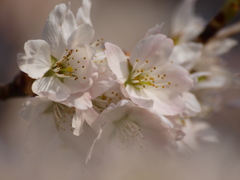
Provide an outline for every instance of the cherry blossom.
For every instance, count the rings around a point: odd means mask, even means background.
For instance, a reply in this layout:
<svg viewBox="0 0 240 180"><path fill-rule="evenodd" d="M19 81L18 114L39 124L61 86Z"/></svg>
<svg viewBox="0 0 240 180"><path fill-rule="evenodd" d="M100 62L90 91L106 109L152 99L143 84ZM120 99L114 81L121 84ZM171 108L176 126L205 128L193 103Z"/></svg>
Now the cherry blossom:
<svg viewBox="0 0 240 180"><path fill-rule="evenodd" d="M32 88L35 93L49 98L56 101L64 101L71 93L84 92L90 88L97 73L91 63L92 58L95 50L89 45L92 40L94 33L92 27L88 24L84 24L78 25L69 5L61 4L56 6L50 14L43 31L42 40L30 40L26 42L24 47L25 53L19 54L18 57L18 62L20 69L31 77L37 79L33 84Z"/></svg>
<svg viewBox="0 0 240 180"><path fill-rule="evenodd" d="M114 105L108 108L102 113L99 116L94 123L100 124L100 129L98 137L96 138L94 142L87 158L87 162L92 157L101 157L101 159L112 154L113 157L128 154L133 154L137 152L141 154L145 154L146 152L150 156L152 152L162 152L175 149L176 147L176 143L169 129L165 127L157 115L146 109L137 106L130 101L126 100L122 100L116 105ZM112 149L116 149L115 151Z"/></svg>
<svg viewBox="0 0 240 180"><path fill-rule="evenodd" d="M185 108L181 94L181 93L189 90L193 86L193 82L186 70L181 67L170 62L168 59L171 53L173 46L172 40L163 35L158 34L149 36L141 40L136 46L131 53L130 58L127 58L119 47L110 43L106 43L106 51L108 63L110 68L117 77L117 82L121 84L122 91L125 96L130 98L135 103L146 108L152 108L161 114L166 115L174 115L183 112Z"/></svg>

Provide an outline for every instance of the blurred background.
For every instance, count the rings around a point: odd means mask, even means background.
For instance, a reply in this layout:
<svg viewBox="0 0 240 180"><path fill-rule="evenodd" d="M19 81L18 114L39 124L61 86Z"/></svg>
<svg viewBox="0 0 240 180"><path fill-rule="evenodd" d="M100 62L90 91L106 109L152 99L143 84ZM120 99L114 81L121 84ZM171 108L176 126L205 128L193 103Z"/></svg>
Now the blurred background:
<svg viewBox="0 0 240 180"><path fill-rule="evenodd" d="M105 40L116 44L125 50L130 51L134 46L145 34L147 30L157 24L165 23L163 30L164 33L168 34L170 26L170 22L173 12L181 1L179 0L92 0L92 7L91 16L95 32L95 39L104 38ZM0 83L8 83L19 71L16 59L16 54L23 51L24 43L28 40L41 38L41 33L48 15L55 5L61 3L67 3L69 0L0 0L0 7ZM233 87L228 90L220 93L227 105L234 100L239 99L239 108L230 106L224 106L221 111L213 115L208 120L220 134L220 139L236 149L240 148L240 93L239 89ZM28 98L15 98L0 103L0 142L8 146L12 149L16 148L22 144L27 126L27 123L19 116L18 112L21 108L22 103ZM214 16L225 0L197 0L196 14L203 17L207 21ZM240 74L240 44L229 53L222 57L225 61L229 69ZM81 4L81 0L71 0L73 13L75 13ZM239 15L232 23L240 19ZM240 35L234 37L240 40Z"/></svg>

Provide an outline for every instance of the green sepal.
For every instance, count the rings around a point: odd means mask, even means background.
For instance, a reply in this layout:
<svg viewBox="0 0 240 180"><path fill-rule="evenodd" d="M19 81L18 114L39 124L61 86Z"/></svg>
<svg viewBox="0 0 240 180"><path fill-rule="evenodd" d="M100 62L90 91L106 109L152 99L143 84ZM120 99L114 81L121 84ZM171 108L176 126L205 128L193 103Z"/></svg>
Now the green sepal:
<svg viewBox="0 0 240 180"><path fill-rule="evenodd" d="M52 66L58 61L55 57L51 55L51 60Z"/></svg>

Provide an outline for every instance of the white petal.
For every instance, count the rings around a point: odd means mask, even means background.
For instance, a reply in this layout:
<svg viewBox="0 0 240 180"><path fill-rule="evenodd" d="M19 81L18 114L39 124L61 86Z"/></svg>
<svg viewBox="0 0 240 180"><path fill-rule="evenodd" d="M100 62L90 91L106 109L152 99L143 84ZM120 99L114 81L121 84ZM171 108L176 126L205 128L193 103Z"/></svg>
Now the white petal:
<svg viewBox="0 0 240 180"><path fill-rule="evenodd" d="M161 34L163 25L165 24L163 22L162 24L154 26L153 28L149 29L145 35L145 37L152 35Z"/></svg>
<svg viewBox="0 0 240 180"><path fill-rule="evenodd" d="M87 90L92 86L93 82L91 78L92 77L87 77L87 79L81 79L79 78L78 80L67 78L64 79L64 85L68 87L71 91L71 93L83 92Z"/></svg>
<svg viewBox="0 0 240 180"><path fill-rule="evenodd" d="M180 92L189 91L192 87L193 89L193 81L188 71L182 67L173 63L165 63L161 66L156 68L159 70L155 73L164 74L167 76L161 81L166 83L170 82L171 84L168 86L166 86L164 87L169 89L169 91L176 92Z"/></svg>
<svg viewBox="0 0 240 180"><path fill-rule="evenodd" d="M161 118L160 120L158 115L147 110L148 109L143 109L139 107L134 107L129 113L129 119L131 119L138 125L141 130L142 135L145 137L144 141L146 141L146 148L152 148L150 147L158 148L163 150L166 146L169 147L176 148L176 143L173 137L170 133L168 127L167 129L164 121L163 123Z"/></svg>
<svg viewBox="0 0 240 180"><path fill-rule="evenodd" d="M122 50L117 46L113 44L109 43L105 43L106 50L105 54L106 53L108 64L110 68L120 81L123 83L127 80L129 72L128 67L127 58L124 54Z"/></svg>
<svg viewBox="0 0 240 180"><path fill-rule="evenodd" d="M76 20L78 25L80 25L84 23L88 24L92 26L92 23L90 17L91 4L91 0L82 0L82 7L79 8L76 16Z"/></svg>
<svg viewBox="0 0 240 180"><path fill-rule="evenodd" d="M47 97L48 98L54 101L62 101L66 99L70 94L70 89L65 85L56 77L52 76L53 77L45 77L37 80L33 82L32 88L33 92L41 96Z"/></svg>
<svg viewBox="0 0 240 180"><path fill-rule="evenodd" d="M213 74L210 72L200 72L202 71L194 73L193 73L190 75L193 80L195 85L194 90L196 87L197 85L198 87L198 81L199 77L205 76L208 77L209 77Z"/></svg>
<svg viewBox="0 0 240 180"><path fill-rule="evenodd" d="M195 95L191 93L187 92L184 92L182 95L183 98L185 102L186 106L186 111L187 115L191 116L195 116L196 114L201 112L201 107Z"/></svg>
<svg viewBox="0 0 240 180"><path fill-rule="evenodd" d="M145 93L143 90L138 90L135 88L131 86L127 85L126 88L127 93L128 93L131 100L135 103L144 108L151 108L153 106L154 100L149 98Z"/></svg>
<svg viewBox="0 0 240 180"><path fill-rule="evenodd" d="M207 76L208 77L204 80L202 80L198 81L194 88L194 90L202 89L215 88L221 88L223 89L231 85L232 81L230 80L233 78L233 74L232 74L226 70L222 68L219 67L221 66L216 66L212 65L208 67L210 69L206 69L210 72L206 72L205 71L205 76ZM204 72L202 73L203 75L204 73Z"/></svg>
<svg viewBox="0 0 240 180"><path fill-rule="evenodd" d="M183 3L181 3L173 17L172 22L172 26L171 30L173 31L172 34L177 34L183 30L187 25L188 27L189 21L194 17L195 5L195 1L197 0L184 0Z"/></svg>
<svg viewBox="0 0 240 180"><path fill-rule="evenodd" d="M183 99L179 94L170 92L171 91L165 90L156 90L152 91L146 91L147 96L154 101L153 107L152 108L157 112L158 112L163 115L169 115L171 116L176 115L182 113L186 108L185 103Z"/></svg>
<svg viewBox="0 0 240 180"><path fill-rule="evenodd" d="M103 119L107 119L105 124L100 132L98 136L95 140L88 156L87 161L91 158L91 154L93 158L107 158L108 156L112 156L112 158L117 158L116 157L135 154L139 152L149 157L153 151L158 152L165 149L167 147L171 147L176 148L176 143L172 135L170 134L169 129L162 125L161 121L157 115L147 110L134 105L132 102L125 104L124 102L122 107L121 103L113 109L108 110L103 112L96 121ZM120 129L118 129L119 124L114 122L118 121L120 124L122 120L131 121L130 123L134 123L140 130L139 131L142 136L134 136L127 138L122 134ZM121 151L117 151L118 148ZM149 155L148 152L152 152Z"/></svg>
<svg viewBox="0 0 240 180"><path fill-rule="evenodd" d="M60 102L62 103L68 105L66 106L74 107L78 109L85 110L88 108L92 107L91 97L88 92L82 93L81 91L80 93L76 93L70 94L70 95L64 102Z"/></svg>
<svg viewBox="0 0 240 180"><path fill-rule="evenodd" d="M74 129L74 130L73 134L77 136L78 136L82 133L83 129L84 121L85 121L91 126L94 121L98 116L98 115L94 109L92 108L90 108L86 110L78 110L77 108L76 113L73 118L72 126ZM97 129L95 129L92 127L95 131Z"/></svg>
<svg viewBox="0 0 240 180"><path fill-rule="evenodd" d="M47 20L43 31L42 38L48 42L50 46L51 52L51 53L55 58L59 59L62 55L65 50L67 43L68 38L69 38L72 33L76 28L77 27L75 18L73 14L69 8L69 4L68 6L64 4L58 4L52 11L49 16Z"/></svg>
<svg viewBox="0 0 240 180"><path fill-rule="evenodd" d="M149 108L149 111L154 113L155 114L160 118L163 123L162 124L167 128L173 129L176 123L175 120L170 119L172 118L168 118L157 111L151 108L150 110Z"/></svg>
<svg viewBox="0 0 240 180"><path fill-rule="evenodd" d="M184 133L186 134L184 138L182 140L178 141L179 147L179 151L185 153L185 152L189 152L189 147L192 153L192 150L197 151L198 151L202 149L202 148L206 147L207 144L210 143L216 144L219 143L218 134L208 123L201 121L186 121L186 127L183 128Z"/></svg>
<svg viewBox="0 0 240 180"><path fill-rule="evenodd" d="M193 43L185 43L183 44L182 44L175 46L171 55L169 58L172 62L181 66L188 70L188 71L191 70L196 63L201 54L202 46L201 44Z"/></svg>
<svg viewBox="0 0 240 180"><path fill-rule="evenodd" d="M172 30L171 34L176 37L179 37L181 42L186 42L191 40L201 33L205 25L205 21L202 18L195 16L194 12L195 10L195 4L196 0L184 0L183 2L178 9L173 17L171 26L171 30Z"/></svg>
<svg viewBox="0 0 240 180"><path fill-rule="evenodd" d="M111 87L115 84L115 78L116 78L114 74L110 71L106 71L105 73L99 75L98 79L95 81L93 83L92 87L90 88L90 92L92 99L94 99L101 94Z"/></svg>
<svg viewBox="0 0 240 180"><path fill-rule="evenodd" d="M85 121L87 122L89 126L91 126L92 129L97 133L99 132L99 128L98 130L99 127L97 127L93 126L94 121L96 120L99 115L93 108L88 108L88 109L83 112L85 112L84 117L85 117Z"/></svg>
<svg viewBox="0 0 240 180"><path fill-rule="evenodd" d="M68 47L71 48L75 48L81 45L82 44L89 44L92 40L94 35L94 31L92 27L88 24L83 24L79 26L78 27L71 35L68 40Z"/></svg>
<svg viewBox="0 0 240 180"><path fill-rule="evenodd" d="M215 55L221 55L227 53L231 49L239 43L237 41L233 39L227 38L228 39L219 40L215 40L211 41L206 45L205 50L207 53Z"/></svg>
<svg viewBox="0 0 240 180"><path fill-rule="evenodd" d="M77 136L79 136L82 132L84 120L84 114L83 116L84 111L82 110L76 110L76 114L74 115L72 123L72 127L74 128L73 134Z"/></svg>
<svg viewBox="0 0 240 180"><path fill-rule="evenodd" d="M83 92L87 90L92 86L93 82L93 81L97 76L98 75L95 68L93 67L92 66L91 60L92 54L89 54L88 49L84 44L83 46L78 48L78 52L75 52L74 56L74 60L70 60L69 62L69 66L76 70L74 72L74 77L68 78L63 78L63 83L67 86L68 86L71 91L71 93Z"/></svg>
<svg viewBox="0 0 240 180"><path fill-rule="evenodd" d="M49 107L52 102L46 98L37 96L38 97L31 98L26 101L23 105L24 106L22 110L20 111L20 115L25 119L28 121L30 121L37 117L38 116L42 113Z"/></svg>
<svg viewBox="0 0 240 180"><path fill-rule="evenodd" d="M51 67L50 51L48 43L42 40L31 40L26 42L24 47L25 53L26 54L18 54L18 63L19 67L22 71L26 73L32 78L36 79L42 77Z"/></svg>
<svg viewBox="0 0 240 180"><path fill-rule="evenodd" d="M144 63L148 60L148 64L144 65L144 69L152 69L154 65L155 66L167 61L172 51L173 47L173 41L165 36L166 35L162 35L158 34L159 35L153 35L145 38L138 42L137 44L131 53L130 57L130 61L133 66L136 62L137 59L138 61L136 68L137 69Z"/></svg>
<svg viewBox="0 0 240 180"><path fill-rule="evenodd" d="M88 163L90 159L91 159L93 154L96 155L98 156L96 157L104 157L105 152L106 154L105 148L108 143L110 136L114 129L114 125L113 127L112 123L110 123L105 126L104 127L100 132L97 137L94 141L92 145L86 158L86 163Z"/></svg>

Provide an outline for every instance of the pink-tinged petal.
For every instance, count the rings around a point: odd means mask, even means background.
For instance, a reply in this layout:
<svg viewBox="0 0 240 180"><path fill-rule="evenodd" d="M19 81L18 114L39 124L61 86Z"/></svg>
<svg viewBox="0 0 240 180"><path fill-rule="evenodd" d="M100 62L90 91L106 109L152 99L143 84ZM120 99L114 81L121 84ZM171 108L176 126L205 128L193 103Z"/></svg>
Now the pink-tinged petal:
<svg viewBox="0 0 240 180"><path fill-rule="evenodd" d="M49 109L53 104L53 102L46 98L37 96L28 100L24 103L24 108L20 111L20 115L25 119L30 122L26 135L26 147L28 151L30 151L34 150L34 154L35 153L43 147L51 138L57 132L55 118L53 114Z"/></svg>
<svg viewBox="0 0 240 180"><path fill-rule="evenodd" d="M92 23L90 17L91 4L91 0L82 0L82 7L79 8L76 15L76 20L78 25L80 25L84 23L88 24L92 26Z"/></svg>
<svg viewBox="0 0 240 180"><path fill-rule="evenodd" d="M186 120L186 126L182 128L185 134L185 135L183 139L177 142L179 146L179 152L183 153L187 153L195 151L195 152L200 150L208 144L217 144L219 143L219 139L218 134L207 122L201 121L192 121L188 120L187 122Z"/></svg>
<svg viewBox="0 0 240 180"><path fill-rule="evenodd" d="M159 35L153 35L145 38L140 41L135 47L131 53L130 58L130 62L133 66L135 64L137 59L136 69L139 69L144 64L145 64L143 68L146 69L151 69L155 66L157 66L167 61L172 51L174 45L172 40L163 35L157 34ZM145 62L147 61L148 63Z"/></svg>
<svg viewBox="0 0 240 180"><path fill-rule="evenodd" d="M25 120L30 121L31 121L42 113L51 105L51 103L53 102L48 99L43 97L37 96L38 97L31 98L26 101L23 105L24 106L22 110L21 108L20 114Z"/></svg>
<svg viewBox="0 0 240 180"><path fill-rule="evenodd" d="M158 112L163 115L169 115L171 116L179 114L184 112L186 108L186 107L185 103L183 99L179 94L166 90L153 90L151 91L145 91L145 92L147 96L148 97L154 101L154 103L152 108L157 112Z"/></svg>
<svg viewBox="0 0 240 180"><path fill-rule="evenodd" d="M158 24L152 28L148 30L146 34L145 33L145 37L147 37L151 35L154 35L161 34L163 25L165 24L163 23L159 25Z"/></svg>
<svg viewBox="0 0 240 180"><path fill-rule="evenodd" d="M169 58L172 62L179 65L183 67L189 71L191 70L196 63L201 54L202 50L202 45L197 43L185 43L183 44L182 44L175 46L172 53Z"/></svg>
<svg viewBox="0 0 240 180"><path fill-rule="evenodd" d="M131 86L127 85L126 88L126 92L127 92L130 99L135 103L144 108L151 108L153 106L154 102L154 100L149 98L146 93L142 90L139 90Z"/></svg>
<svg viewBox="0 0 240 180"><path fill-rule="evenodd" d="M155 114L161 119L163 126L166 126L164 127L169 128L173 130L174 127L176 123L175 120L173 120L169 118L168 118L157 111L152 109L153 108L149 109L149 110Z"/></svg>
<svg viewBox="0 0 240 180"><path fill-rule="evenodd" d="M64 83L71 91L71 93L83 92L87 90L92 86L93 82L94 81L90 78L92 77L86 77L86 79L83 79L83 76L80 80L80 78L76 80L74 79L66 78L64 79Z"/></svg>
<svg viewBox="0 0 240 180"><path fill-rule="evenodd" d="M84 117L84 111L82 110L78 110L77 108L76 113L75 115L74 115L72 123L72 127L74 128L73 134L77 136L78 136L82 133L83 129Z"/></svg>
<svg viewBox="0 0 240 180"><path fill-rule="evenodd" d="M90 127L91 125L91 127L96 133L100 132L96 130L100 130L96 128L98 127L93 126L94 121L96 120L99 115L93 108L88 108L88 109L83 112L85 112L84 117L85 117L85 121L87 122Z"/></svg>
<svg viewBox="0 0 240 180"><path fill-rule="evenodd" d="M161 72L161 75L165 75L164 79L155 80L159 82L160 83L164 83L169 84L171 85L164 85L164 88L162 89L167 89L172 92L177 92L181 93L185 91L189 91L194 86L193 82L194 83L188 71L182 67L178 65L171 63L164 63L163 65L157 68L156 74L157 76L158 72ZM153 75L155 73L154 71ZM160 90L161 92L161 89Z"/></svg>
<svg viewBox="0 0 240 180"><path fill-rule="evenodd" d="M72 125L72 126L74 129L74 130L73 134L77 136L78 136L83 132L83 128L84 122L85 121L91 126L94 121L98 116L98 113L91 108L90 108L86 110L82 110L76 109L76 113L73 118ZM93 126L92 128L94 129Z"/></svg>
<svg viewBox="0 0 240 180"><path fill-rule="evenodd" d="M89 93L87 92L84 93L80 92L81 93L76 93L70 94L70 96L64 101L60 103L62 103L70 107L74 107L78 109L85 110L91 107L92 107L91 97Z"/></svg>
<svg viewBox="0 0 240 180"><path fill-rule="evenodd" d="M107 42L105 45L106 51L105 51L107 58L108 64L110 68L117 77L119 81L120 81L123 83L127 80L129 72L128 67L127 57L126 57L121 49L117 46L113 44Z"/></svg>
<svg viewBox="0 0 240 180"><path fill-rule="evenodd" d="M96 99L95 98L103 93L115 84L115 80L116 78L114 74L110 71L107 71L105 72L101 74L100 73L98 79L94 81L92 86L89 91L91 95L92 99Z"/></svg>
<svg viewBox="0 0 240 180"><path fill-rule="evenodd" d="M170 133L170 128L166 126L165 122L162 122L162 119L159 119L159 117L157 114L153 113L149 110L138 107L133 107L135 108L132 108L128 115L129 119L131 119L138 125L141 130L142 135L144 136L144 140L146 144L146 148L149 147L153 147L158 148L164 150L165 147L171 147L176 150L176 144L175 140L171 134Z"/></svg>
<svg viewBox="0 0 240 180"><path fill-rule="evenodd" d="M112 123L108 123L99 133L97 137L94 141L90 149L86 158L86 163L91 163L93 162L89 162L92 157L93 154L94 156L94 160L96 164L96 157L98 160L107 155L104 153L107 153L106 148L103 148L107 146L109 142L110 136L112 133L115 127L114 126Z"/></svg>
<svg viewBox="0 0 240 180"><path fill-rule="evenodd" d="M47 20L43 31L42 38L48 42L50 46L51 52L51 53L55 58L59 59L62 55L66 48L68 38L69 38L72 33L76 28L77 27L75 18L73 14L69 8L70 5L60 4L59 3L52 11L49 16Z"/></svg>
<svg viewBox="0 0 240 180"><path fill-rule="evenodd" d="M75 48L82 45L83 44L89 44L92 40L94 35L94 31L92 27L88 24L83 24L79 26L78 27L71 35L68 40L68 47L73 48Z"/></svg>
<svg viewBox="0 0 240 180"><path fill-rule="evenodd" d="M33 82L32 88L33 92L41 96L43 96L50 99L50 100L57 101L62 101L66 99L70 94L70 89L65 85L56 77L52 76L53 77L45 77L37 80Z"/></svg>
<svg viewBox="0 0 240 180"><path fill-rule="evenodd" d="M26 73L32 78L36 79L41 77L51 68L50 49L48 43L43 40L29 40L31 41L27 41L24 46L25 54L18 54L18 63L19 67L22 71Z"/></svg>
<svg viewBox="0 0 240 180"><path fill-rule="evenodd" d="M100 158L104 159L110 156L114 158L121 156L126 157L126 155L129 156L139 153L141 153L137 155L147 155L147 157L151 157L151 153L156 152L163 151L170 148L176 149L176 143L174 138L170 132L169 129L164 126L161 121L157 115L151 112L146 109L141 108L128 101L130 103L120 103L114 107L103 112L95 122L104 120L105 122L98 136L95 140L90 150L87 160L89 163L93 163ZM129 130L123 128L125 123L125 128L130 126L134 129L129 128ZM119 149L120 151L116 150Z"/></svg>
<svg viewBox="0 0 240 180"><path fill-rule="evenodd" d="M187 92L184 92L182 95L182 96L184 100L186 105L186 109L185 114L186 112L188 116L195 116L196 114L201 112L201 107L195 95L191 93Z"/></svg>
<svg viewBox="0 0 240 180"><path fill-rule="evenodd" d="M65 78L63 79L63 83L70 88L72 94L73 93L82 92L87 90L92 86L93 82L93 81L98 75L95 68L92 65L90 60L92 56L92 54L89 54L88 49L88 45L84 46L78 48L78 52L75 52L75 54L73 54L74 58L73 60L69 61L69 66L76 70L74 72L74 77L69 78Z"/></svg>

